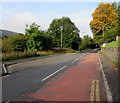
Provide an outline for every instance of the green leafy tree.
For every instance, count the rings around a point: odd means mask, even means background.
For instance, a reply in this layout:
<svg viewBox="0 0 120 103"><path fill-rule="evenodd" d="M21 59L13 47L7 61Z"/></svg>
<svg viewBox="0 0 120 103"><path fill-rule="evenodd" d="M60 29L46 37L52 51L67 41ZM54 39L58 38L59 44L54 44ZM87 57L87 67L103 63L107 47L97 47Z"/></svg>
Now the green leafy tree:
<svg viewBox="0 0 120 103"><path fill-rule="evenodd" d="M40 34L34 33L33 32L27 42L27 46L28 50L36 50L34 49L38 50L42 50L41 39L41 38Z"/></svg>
<svg viewBox="0 0 120 103"><path fill-rule="evenodd" d="M53 20L48 29L48 34L52 37L53 41L53 46L56 47L60 47L61 45L61 35L62 33L63 48L69 48L78 49L80 40L79 33L80 31L79 30L71 20L70 18L66 17L61 17L63 18L55 19Z"/></svg>
<svg viewBox="0 0 120 103"><path fill-rule="evenodd" d="M87 35L83 36L81 45L80 46L80 50L90 49L93 45L94 43L92 38Z"/></svg>
<svg viewBox="0 0 120 103"><path fill-rule="evenodd" d="M106 40L109 42L115 41L116 40L116 36L120 36L120 4L119 4L116 2L115 2L111 5L113 5L114 9L118 15L117 19L116 17L117 22L118 22L116 26L112 27L111 28L111 29L106 30L105 35Z"/></svg>
<svg viewBox="0 0 120 103"><path fill-rule="evenodd" d="M38 26L35 22L33 23L29 26L30 25L26 24L25 34L28 35L32 35L30 34L35 33L39 34L40 32L39 28L40 28L39 24Z"/></svg>
<svg viewBox="0 0 120 103"><path fill-rule="evenodd" d="M120 36L120 2L119 0L118 7L118 36Z"/></svg>
<svg viewBox="0 0 120 103"><path fill-rule="evenodd" d="M24 35L20 34L18 35L14 35L12 38L12 47L14 51L23 51L21 52L26 51L27 51L27 47L26 42L28 39L28 37Z"/></svg>
<svg viewBox="0 0 120 103"><path fill-rule="evenodd" d="M8 52L9 53L13 51L12 44L12 38L14 37L10 36L4 37L6 36L2 37L2 51L3 53Z"/></svg>
<svg viewBox="0 0 120 103"><path fill-rule="evenodd" d="M25 34L29 36L29 38L27 42L27 49L29 50L33 50L31 51L36 50L48 50L52 48L52 41L51 37L48 36L45 31L43 31L39 29L40 27L40 26L34 23L29 26L27 24L27 28Z"/></svg>
<svg viewBox="0 0 120 103"><path fill-rule="evenodd" d="M116 40L116 36L118 36L118 26L116 27L114 27L109 30L106 30L105 36L106 40L106 42L111 42Z"/></svg>

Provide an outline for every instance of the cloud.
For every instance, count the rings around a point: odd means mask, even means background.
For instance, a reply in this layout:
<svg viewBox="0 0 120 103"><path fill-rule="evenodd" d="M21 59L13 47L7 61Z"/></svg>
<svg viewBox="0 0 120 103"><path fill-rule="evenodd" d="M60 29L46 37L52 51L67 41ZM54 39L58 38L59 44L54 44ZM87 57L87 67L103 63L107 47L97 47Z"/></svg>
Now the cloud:
<svg viewBox="0 0 120 103"><path fill-rule="evenodd" d="M86 10L83 11L77 12L66 14L60 14L53 11L49 12L47 12L40 14L36 14L29 11L18 13L14 14L10 16L11 15L5 16L7 15L3 15L3 24L2 22L3 26L2 24L3 29L14 30L12 31L22 32L24 33L25 28L25 24L30 24L34 22L41 26L41 29L46 30L48 29L49 25L52 21L53 19L57 18L61 18L62 16L66 16L71 18L71 19L75 24L81 31L82 34L80 35L83 36L83 32L88 33L90 35L92 35L91 31L90 33L89 23L91 19L91 12Z"/></svg>
<svg viewBox="0 0 120 103"><path fill-rule="evenodd" d="M91 17L91 12L88 10L83 10L85 11L76 12L78 13L69 14L69 18L70 16L72 20L75 24L80 30L81 31L80 36L83 37L83 35L89 34L88 35L92 36L92 35L89 24L92 18Z"/></svg>
<svg viewBox="0 0 120 103"><path fill-rule="evenodd" d="M38 24L42 24L41 27L45 27L46 25L45 26L46 22L45 18L42 17L36 14L32 13L28 11L27 12L12 14L14 15L8 15L10 16L4 15L3 17L3 21L2 25L3 23L2 27L5 29L7 29L20 32L24 32L25 28L25 25L28 24L33 24L31 23L36 22Z"/></svg>

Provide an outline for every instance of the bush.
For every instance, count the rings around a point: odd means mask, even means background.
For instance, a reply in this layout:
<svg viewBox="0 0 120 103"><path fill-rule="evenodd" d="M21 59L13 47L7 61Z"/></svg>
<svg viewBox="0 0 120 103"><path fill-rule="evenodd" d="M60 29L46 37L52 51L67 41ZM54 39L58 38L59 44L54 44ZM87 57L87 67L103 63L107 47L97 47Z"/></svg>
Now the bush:
<svg viewBox="0 0 120 103"><path fill-rule="evenodd" d="M118 41L113 41L106 45L105 47L108 47L106 48L111 47L120 47L120 40Z"/></svg>
<svg viewBox="0 0 120 103"><path fill-rule="evenodd" d="M15 52L7 53L3 53L1 57L2 57L2 61L6 61L19 59L31 57L42 56L50 55L58 53L75 53L79 51L75 51L72 49L66 48L62 49L58 48L60 49L56 49L52 51L48 50L50 51L31 51L25 52L27 51L23 52Z"/></svg>
<svg viewBox="0 0 120 103"><path fill-rule="evenodd" d="M53 51L39 51L36 53L40 56L51 55L56 53Z"/></svg>
<svg viewBox="0 0 120 103"><path fill-rule="evenodd" d="M2 61L5 61L18 59L31 57L36 56L38 56L37 52L32 52L28 51L30 52L18 52L4 53L2 55Z"/></svg>
<svg viewBox="0 0 120 103"><path fill-rule="evenodd" d="M70 48L54 48L54 52L59 53L75 53L76 51Z"/></svg>
<svg viewBox="0 0 120 103"><path fill-rule="evenodd" d="M8 52L8 53L13 51L12 45L12 41L13 37L11 36L7 37L3 37L1 40L2 43L1 44L2 52Z"/></svg>

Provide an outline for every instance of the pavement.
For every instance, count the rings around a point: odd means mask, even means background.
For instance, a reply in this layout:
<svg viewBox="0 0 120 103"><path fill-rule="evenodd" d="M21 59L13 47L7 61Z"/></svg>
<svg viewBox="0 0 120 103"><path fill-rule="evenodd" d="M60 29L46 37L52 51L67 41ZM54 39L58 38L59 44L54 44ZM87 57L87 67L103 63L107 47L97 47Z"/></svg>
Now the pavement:
<svg viewBox="0 0 120 103"><path fill-rule="evenodd" d="M113 67L112 63L103 55L99 52L100 57L103 68L105 75L106 78L110 89L110 91L112 94L113 101L118 101L120 94L119 89L119 85L117 84L120 84L120 81L118 79L118 70L114 68L116 67Z"/></svg>
<svg viewBox="0 0 120 103"><path fill-rule="evenodd" d="M99 58L98 54L96 53L91 53L87 54L81 53L83 54L77 54L65 56L63 56L63 58L55 60L52 66L50 64L46 66L46 65L41 67L41 70L40 68L35 70L36 69L30 68L32 69L26 69L26 77L25 74L25 69L23 73L18 72L16 73L12 76L5 78L4 77L3 83L4 87L3 88L3 94L4 100L13 101L90 101L92 102L97 101L101 102L102 101L106 101L106 97L104 83L101 73ZM10 88L14 87L12 90ZM15 96L15 92L17 93ZM13 93L13 95L10 94ZM10 83L12 82L13 84Z"/></svg>

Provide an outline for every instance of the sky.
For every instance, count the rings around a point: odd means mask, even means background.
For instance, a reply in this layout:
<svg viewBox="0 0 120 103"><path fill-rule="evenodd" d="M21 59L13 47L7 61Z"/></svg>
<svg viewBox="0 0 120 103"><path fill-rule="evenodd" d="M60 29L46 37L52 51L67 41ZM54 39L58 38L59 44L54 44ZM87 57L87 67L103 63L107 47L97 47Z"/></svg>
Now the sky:
<svg viewBox="0 0 120 103"><path fill-rule="evenodd" d="M92 19L92 18L91 14L93 13L97 6L98 6L99 2L2 2L0 8L0 28L17 32L24 33L25 31L25 25L28 24L30 25L31 24L34 22L39 25L40 25L40 29L45 30L47 30L49 26L53 19L60 18L64 16L68 17L70 18L72 22L74 22L76 26L80 31L80 37L83 37L83 35L90 35L92 38L92 33L90 29L89 24Z"/></svg>

